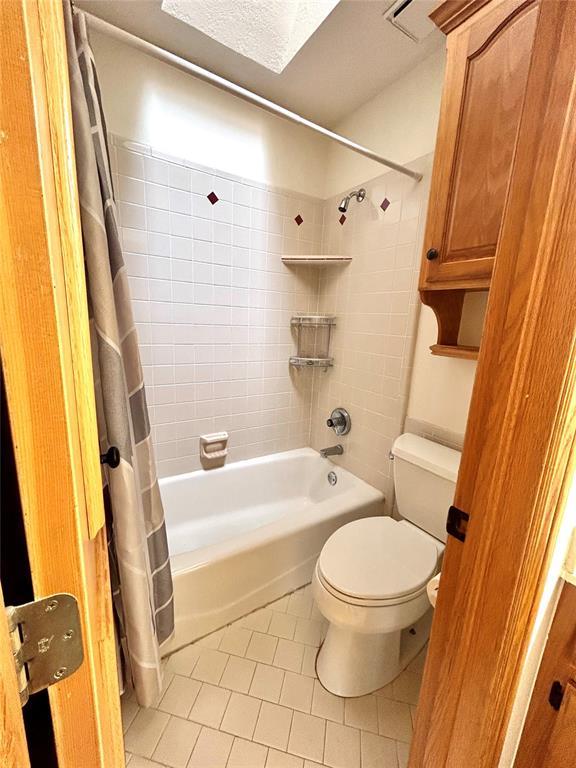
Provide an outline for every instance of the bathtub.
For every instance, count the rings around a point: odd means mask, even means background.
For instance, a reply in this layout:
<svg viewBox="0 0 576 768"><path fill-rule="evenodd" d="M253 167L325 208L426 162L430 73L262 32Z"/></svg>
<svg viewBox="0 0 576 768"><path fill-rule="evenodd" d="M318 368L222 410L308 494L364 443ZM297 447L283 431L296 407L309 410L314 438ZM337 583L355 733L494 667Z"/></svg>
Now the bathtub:
<svg viewBox="0 0 576 768"><path fill-rule="evenodd" d="M315 563L325 541L340 526L356 518L384 514L384 498L382 493L307 447L235 463L210 471L201 470L159 480L164 505L174 587L176 628L174 637L163 649L163 654L169 653L308 583L311 579ZM336 484L329 484L329 472L335 472Z"/></svg>

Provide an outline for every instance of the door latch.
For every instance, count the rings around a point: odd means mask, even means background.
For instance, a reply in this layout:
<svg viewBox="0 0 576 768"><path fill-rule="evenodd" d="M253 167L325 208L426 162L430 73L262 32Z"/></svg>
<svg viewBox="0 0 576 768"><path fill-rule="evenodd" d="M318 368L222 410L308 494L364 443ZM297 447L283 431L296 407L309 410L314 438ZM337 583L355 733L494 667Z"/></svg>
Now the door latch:
<svg viewBox="0 0 576 768"><path fill-rule="evenodd" d="M549 694L548 700L550 704L554 710L559 711L563 700L564 694L564 688L559 680L555 680L552 684Z"/></svg>
<svg viewBox="0 0 576 768"><path fill-rule="evenodd" d="M77 601L73 594L59 593L23 605L6 607L13 655L19 686L21 705L25 705L30 695L58 682L75 672L83 661L83 649L80 618Z"/></svg>
<svg viewBox="0 0 576 768"><path fill-rule="evenodd" d="M450 506L446 526L447 533L451 535L460 541L464 542L466 537L467 525L469 518L469 514L461 510L454 506Z"/></svg>

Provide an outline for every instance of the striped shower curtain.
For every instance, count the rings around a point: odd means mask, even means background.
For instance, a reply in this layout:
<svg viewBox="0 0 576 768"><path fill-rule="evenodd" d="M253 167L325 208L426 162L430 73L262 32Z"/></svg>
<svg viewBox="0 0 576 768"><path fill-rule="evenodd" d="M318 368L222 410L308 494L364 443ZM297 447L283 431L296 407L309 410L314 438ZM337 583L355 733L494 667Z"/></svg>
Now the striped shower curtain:
<svg viewBox="0 0 576 768"><path fill-rule="evenodd" d="M127 276L122 254L112 187L105 125L93 55L88 41L85 17L64 1L78 187L84 250L100 448L103 453L111 446L119 448L121 460L117 468L104 470L103 476L113 596L120 659L124 680L132 683L139 703L149 707L161 689L160 647L173 634L174 624L172 584L163 509L157 479L136 329L134 323Z"/></svg>

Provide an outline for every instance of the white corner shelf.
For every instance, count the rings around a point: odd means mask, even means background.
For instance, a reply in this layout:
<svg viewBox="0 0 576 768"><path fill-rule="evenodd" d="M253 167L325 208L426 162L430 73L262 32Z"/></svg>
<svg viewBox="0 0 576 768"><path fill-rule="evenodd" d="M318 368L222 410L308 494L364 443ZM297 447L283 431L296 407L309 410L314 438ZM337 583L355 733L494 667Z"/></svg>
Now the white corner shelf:
<svg viewBox="0 0 576 768"><path fill-rule="evenodd" d="M282 263L289 265L303 265L319 267L338 266L346 265L352 261L352 256L334 255L287 255L282 257Z"/></svg>

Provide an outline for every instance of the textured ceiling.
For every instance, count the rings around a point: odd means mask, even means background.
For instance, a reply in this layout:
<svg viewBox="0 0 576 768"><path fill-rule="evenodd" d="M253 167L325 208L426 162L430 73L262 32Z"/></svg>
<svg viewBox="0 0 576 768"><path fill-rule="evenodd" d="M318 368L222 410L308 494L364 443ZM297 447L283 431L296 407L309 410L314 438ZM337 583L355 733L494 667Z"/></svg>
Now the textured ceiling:
<svg viewBox="0 0 576 768"><path fill-rule="evenodd" d="M333 127L343 118L432 53L444 41L441 33L436 31L420 43L414 43L384 19L383 14L391 4L391 0L341 0L280 74L276 74L161 10L161 0L76 0L76 5L120 27L286 107L328 127Z"/></svg>
<svg viewBox="0 0 576 768"><path fill-rule="evenodd" d="M314 33L340 0L269 0L265 2L252 0L162 0L161 7L163 11L214 39L218 42L278 74L282 72L301 47Z"/></svg>

